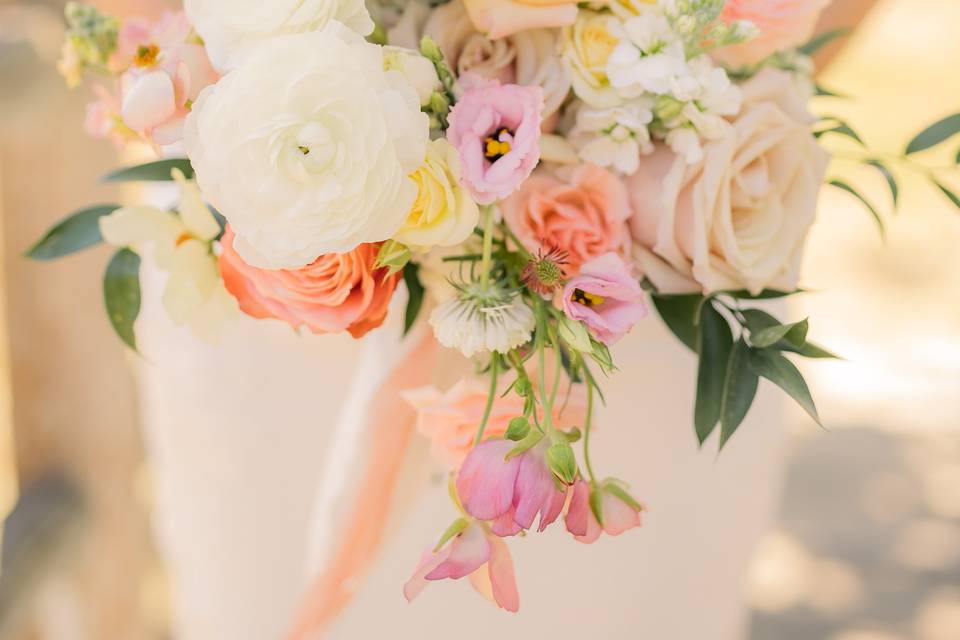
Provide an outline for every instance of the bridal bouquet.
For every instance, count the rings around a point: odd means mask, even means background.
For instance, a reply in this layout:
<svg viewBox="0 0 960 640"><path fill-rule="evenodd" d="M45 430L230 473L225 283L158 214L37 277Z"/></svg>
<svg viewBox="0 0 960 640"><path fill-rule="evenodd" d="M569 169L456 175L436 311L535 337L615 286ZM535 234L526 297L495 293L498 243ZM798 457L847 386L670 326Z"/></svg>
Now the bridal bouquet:
<svg viewBox="0 0 960 640"><path fill-rule="evenodd" d="M364 335L379 328L389 313L403 313L406 331L462 353L474 372L450 388L418 387L400 392L438 461L449 473L451 511L403 589L411 601L430 582L468 577L475 588L505 610L517 611L519 602L507 539L558 524L584 544L640 526L644 505L627 484L592 465L593 415L606 376L616 375L615 344L654 311L699 360L693 423L701 444L716 431L722 448L744 420L763 377L781 388L818 421L812 395L790 357L833 357L807 339L808 321L785 322L758 308L757 301L797 294L799 268L830 157L818 140L827 133L863 145L848 123L810 114L812 96L830 94L813 82L810 54L832 35L808 42L825 0L613 0L579 3L562 0L277 0L184 0L184 10L154 22L115 19L84 5L70 4L61 71L72 86L86 74L98 78L85 126L96 136L149 146L161 159L111 173L111 181L175 181L180 195L173 207L105 205L84 209L57 225L29 252L38 260L60 257L103 241L118 248L103 278L108 317L122 339L135 350L141 255L168 273L162 301L171 319L215 343L240 315L285 321L294 331ZM913 141L908 155L935 146L960 129L956 116L928 128ZM885 177L896 201L898 184L888 165L863 149L861 159ZM828 182L860 199L881 222L875 207L845 181Z"/></svg>

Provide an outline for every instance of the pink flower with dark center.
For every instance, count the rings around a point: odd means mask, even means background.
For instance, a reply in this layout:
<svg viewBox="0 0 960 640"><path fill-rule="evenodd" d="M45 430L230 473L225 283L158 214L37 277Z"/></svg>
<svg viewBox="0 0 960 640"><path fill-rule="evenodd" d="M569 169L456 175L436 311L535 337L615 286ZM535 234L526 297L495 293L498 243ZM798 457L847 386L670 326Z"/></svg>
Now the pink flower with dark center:
<svg viewBox="0 0 960 640"><path fill-rule="evenodd" d="M478 204L490 204L508 196L532 173L540 158L539 140L544 100L542 87L504 84L469 73L460 78L463 93L449 115L448 141L457 149L461 159L464 181Z"/></svg>
<svg viewBox="0 0 960 640"><path fill-rule="evenodd" d="M625 335L633 326L648 314L643 291L638 282L631 274L628 265L615 253L607 253L584 264L579 275L568 281L563 291L563 310L569 318L583 322L596 340L608 345L613 344Z"/></svg>

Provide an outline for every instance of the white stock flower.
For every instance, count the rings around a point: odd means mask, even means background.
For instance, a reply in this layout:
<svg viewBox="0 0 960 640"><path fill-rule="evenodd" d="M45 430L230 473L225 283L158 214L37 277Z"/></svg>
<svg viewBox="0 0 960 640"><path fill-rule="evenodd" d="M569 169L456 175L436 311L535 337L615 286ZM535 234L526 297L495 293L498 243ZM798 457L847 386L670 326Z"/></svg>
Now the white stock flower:
<svg viewBox="0 0 960 640"><path fill-rule="evenodd" d="M209 342L217 342L224 329L235 322L239 315L237 302L224 288L211 244L220 231L219 225L203 202L195 183L187 181L179 171L175 170L174 176L180 188L179 216L167 211L147 206L122 207L99 221L102 236L108 244L123 247L145 244L152 245L154 260L159 267L170 274L162 296L162 303L169 317L177 324L187 324L197 336Z"/></svg>
<svg viewBox="0 0 960 640"><path fill-rule="evenodd" d="M621 26L622 33L618 33L620 41L608 58L606 72L610 83L623 97L636 97L644 93L665 94L688 73L683 42L675 34L668 20L655 9L651 7L642 10L640 14L623 22Z"/></svg>
<svg viewBox="0 0 960 640"><path fill-rule="evenodd" d="M397 74L384 71L381 49L335 22L321 31L275 38L261 45L242 66L202 93L187 119L184 141L204 196L227 218L236 234L235 249L248 264L263 268L300 268L326 253L345 253L363 243L387 240L401 227L418 192L410 175L422 164L429 136L429 118L421 112L417 93Z"/></svg>
<svg viewBox="0 0 960 640"><path fill-rule="evenodd" d="M192 24L203 39L208 55L219 71L223 72L235 68L259 44L275 36L320 30L332 21L341 22L364 37L372 32L374 24L362 0L211 0L184 0L184 8Z"/></svg>
<svg viewBox="0 0 960 640"><path fill-rule="evenodd" d="M530 340L536 321L532 311L517 294L504 291L492 284L487 290L481 290L480 284L466 284L456 297L442 303L433 310L429 319L438 342L449 348L457 348L468 358L480 353L492 352L505 353L524 344Z"/></svg>
<svg viewBox="0 0 960 640"><path fill-rule="evenodd" d="M605 168L612 168L624 175L630 174L637 170L640 155L652 152L653 147L648 126L653 121L652 102L649 98L640 98L620 106L603 109L596 109L583 105L577 113L576 124L571 133L571 138L578 147L578 153L581 159Z"/></svg>

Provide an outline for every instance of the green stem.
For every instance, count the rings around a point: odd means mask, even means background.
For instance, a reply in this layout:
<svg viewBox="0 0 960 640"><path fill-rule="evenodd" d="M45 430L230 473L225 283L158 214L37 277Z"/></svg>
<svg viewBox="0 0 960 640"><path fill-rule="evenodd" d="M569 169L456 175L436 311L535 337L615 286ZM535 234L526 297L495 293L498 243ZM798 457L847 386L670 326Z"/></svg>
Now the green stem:
<svg viewBox="0 0 960 640"><path fill-rule="evenodd" d="M497 390L498 368L499 357L494 353L491 360L491 378L490 387L482 419L474 442L474 446L479 445L482 440L487 423L489 419Z"/></svg>
<svg viewBox="0 0 960 640"><path fill-rule="evenodd" d="M593 384L590 377L586 375L585 380L587 388L587 412L585 417L583 447L584 462L592 485L596 485L596 477L592 467L589 451L589 444L592 424L593 406Z"/></svg>
<svg viewBox="0 0 960 640"><path fill-rule="evenodd" d="M530 260L534 256L527 250L514 233L509 227L508 225L504 224L501 227L506 236L517 246L517 252L521 254L525 259Z"/></svg>
<svg viewBox="0 0 960 640"><path fill-rule="evenodd" d="M484 224L483 247L481 267L480 282L482 288L486 289L489 284L492 258L493 236L493 221L494 217L493 210L493 205L484 207L484 212L486 216Z"/></svg>

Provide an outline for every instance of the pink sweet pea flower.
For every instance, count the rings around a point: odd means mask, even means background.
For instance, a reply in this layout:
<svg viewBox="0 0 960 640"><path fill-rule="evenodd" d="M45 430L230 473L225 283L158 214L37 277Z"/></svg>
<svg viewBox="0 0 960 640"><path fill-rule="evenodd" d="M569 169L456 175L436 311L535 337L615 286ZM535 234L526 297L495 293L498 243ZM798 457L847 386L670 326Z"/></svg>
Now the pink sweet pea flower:
<svg viewBox="0 0 960 640"><path fill-rule="evenodd" d="M460 79L463 93L449 115L448 140L457 149L461 159L464 181L478 204L490 204L511 194L532 172L540 158L539 138L544 104L543 89L538 86L502 85L498 81L483 78L477 74L467 73Z"/></svg>
<svg viewBox="0 0 960 640"><path fill-rule="evenodd" d="M582 265L579 275L569 280L563 291L563 309L567 316L585 324L595 339L607 345L613 344L625 335L633 326L647 315L648 309L644 299L643 291L638 282L631 274L628 266L623 259L614 253L606 253Z"/></svg>
<svg viewBox="0 0 960 640"><path fill-rule="evenodd" d="M219 76L210 63L203 46L191 39L191 28L183 12L167 13L150 31L135 23L121 40L125 43L122 50L135 49L129 67L120 78L121 96L121 114L126 125L156 145L163 146L174 144L181 140L183 122L202 89L218 80Z"/></svg>
<svg viewBox="0 0 960 640"><path fill-rule="evenodd" d="M630 504L607 489L606 483L597 490L602 491L601 506L602 526L598 521L589 504L590 484L580 478L573 486L571 490L572 495L567 513L565 517L566 528L578 541L589 544L597 540L602 532L615 537L630 529L641 526L640 512L643 510L642 505Z"/></svg>
<svg viewBox="0 0 960 640"><path fill-rule="evenodd" d="M560 515L566 500L566 491L558 490L553 472L548 468L545 456L547 445L545 441L519 455L506 460L506 456L515 446L514 442L507 440L486 441L470 451L458 473L456 485L458 494L467 513L480 520L491 522L493 533L500 536L509 536L531 528L535 518L539 514L538 531L542 531Z"/></svg>
<svg viewBox="0 0 960 640"><path fill-rule="evenodd" d="M403 588L406 600L411 601L418 596L431 580L458 579L468 575L471 583L477 591L505 610L515 612L520 608L512 560L505 542L488 531L483 524L474 521L440 550L427 549L413 575Z"/></svg>

